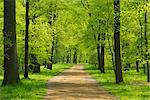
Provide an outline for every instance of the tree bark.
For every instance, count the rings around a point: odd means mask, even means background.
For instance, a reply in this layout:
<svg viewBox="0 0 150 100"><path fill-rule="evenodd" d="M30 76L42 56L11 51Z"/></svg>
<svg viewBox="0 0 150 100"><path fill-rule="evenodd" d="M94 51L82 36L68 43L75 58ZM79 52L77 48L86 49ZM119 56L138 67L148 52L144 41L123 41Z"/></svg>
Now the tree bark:
<svg viewBox="0 0 150 100"><path fill-rule="evenodd" d="M53 37L51 50L50 62L47 67L47 69L48 69L52 70L53 66L54 53L55 41L55 35L53 31Z"/></svg>
<svg viewBox="0 0 150 100"><path fill-rule="evenodd" d="M4 77L2 85L14 84L19 82L19 75L17 57L16 39L16 12L15 7L16 3L15 0L4 0L4 31L3 29L4 35Z"/></svg>
<svg viewBox="0 0 150 100"><path fill-rule="evenodd" d="M79 58L79 63L82 63L82 53L80 53Z"/></svg>
<svg viewBox="0 0 150 100"><path fill-rule="evenodd" d="M101 61L100 65L101 69L101 73L105 73L104 64L105 64L104 59L105 55L104 57L105 49L105 33L103 33L102 36L101 49L101 59L100 63Z"/></svg>
<svg viewBox="0 0 150 100"><path fill-rule="evenodd" d="M72 57L71 50L70 48L69 55L69 63L71 63Z"/></svg>
<svg viewBox="0 0 150 100"><path fill-rule="evenodd" d="M104 45L102 45L101 48L101 64L100 62L101 69L101 73L105 73L104 66Z"/></svg>
<svg viewBox="0 0 150 100"><path fill-rule="evenodd" d="M77 49L75 47L74 51L73 62L75 64L77 64Z"/></svg>
<svg viewBox="0 0 150 100"><path fill-rule="evenodd" d="M147 32L147 9L145 12L145 33L144 31L145 35L144 33L145 37L145 55L144 56L146 57L144 57L146 61L147 71L147 82L150 82L150 73L149 68L148 55L148 45ZM146 8L147 6L148 0L146 0L146 3L145 1L146 4Z"/></svg>
<svg viewBox="0 0 150 100"><path fill-rule="evenodd" d="M56 34L56 36L55 49L55 54L54 52L55 57L54 55L54 61L53 61L55 65L58 61L59 63L58 52L58 36Z"/></svg>
<svg viewBox="0 0 150 100"><path fill-rule="evenodd" d="M52 42L51 53L50 51L51 55L49 60L51 61L48 63L47 69L53 70L52 69L54 61L54 54L55 44L55 40L57 43L55 33L53 27L54 24L57 18L56 10L56 8L53 13L51 10L50 14L48 24L49 22L49 24L53 30L52 37ZM55 8L57 7L55 4Z"/></svg>
<svg viewBox="0 0 150 100"><path fill-rule="evenodd" d="M29 52L28 47L28 40L29 26L29 3L30 2L26 1L26 27L25 40L25 66L24 77L27 78L28 78L28 50Z"/></svg>
<svg viewBox="0 0 150 100"><path fill-rule="evenodd" d="M136 71L139 72L139 61L136 61Z"/></svg>
<svg viewBox="0 0 150 100"><path fill-rule="evenodd" d="M40 64L38 62L37 58L35 54L30 54L31 58L31 62L30 69L32 69L33 73L39 73L40 71Z"/></svg>
<svg viewBox="0 0 150 100"><path fill-rule="evenodd" d="M147 82L150 82L150 73L149 62L147 60Z"/></svg>
<svg viewBox="0 0 150 100"><path fill-rule="evenodd" d="M122 69L121 61L120 46L120 0L114 0L114 11L115 15L114 20L114 47L115 51L114 49L115 53L115 69L116 83L118 83L123 82Z"/></svg>
<svg viewBox="0 0 150 100"><path fill-rule="evenodd" d="M100 44L97 44L97 53L98 57L97 55L98 59L98 67L101 72L100 62L101 64L100 60L101 62L100 50Z"/></svg>
<svg viewBox="0 0 150 100"><path fill-rule="evenodd" d="M66 59L66 63L69 63L69 51L67 49Z"/></svg>
<svg viewBox="0 0 150 100"><path fill-rule="evenodd" d="M101 73L102 73L101 60L101 47L99 41L100 43L100 34L99 32L97 39L95 34L94 33L94 38L96 41L97 43L98 41L97 46L97 55L98 59L97 57L98 63L98 67Z"/></svg>

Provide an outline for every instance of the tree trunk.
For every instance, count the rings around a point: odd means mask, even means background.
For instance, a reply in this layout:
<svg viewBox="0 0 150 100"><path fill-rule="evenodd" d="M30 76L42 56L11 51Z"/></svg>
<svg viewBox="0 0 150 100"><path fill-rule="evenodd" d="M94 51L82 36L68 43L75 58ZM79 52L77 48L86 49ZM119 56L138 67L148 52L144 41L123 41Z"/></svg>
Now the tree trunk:
<svg viewBox="0 0 150 100"><path fill-rule="evenodd" d="M24 77L27 78L28 78L28 38L29 24L29 14L28 16L29 12L29 3L30 2L26 1L26 27L25 40L25 66Z"/></svg>
<svg viewBox="0 0 150 100"><path fill-rule="evenodd" d="M115 0L114 3L114 11L115 15L114 20L114 47L115 51L114 49L115 53L115 69L116 83L118 83L123 82L122 71L121 61L120 46L120 0Z"/></svg>
<svg viewBox="0 0 150 100"><path fill-rule="evenodd" d="M55 65L58 61L59 63L58 54L58 36L56 36L55 49L55 54L54 52L55 57L54 55L54 61L53 61Z"/></svg>
<svg viewBox="0 0 150 100"><path fill-rule="evenodd" d="M66 63L69 63L69 51L67 49L66 59Z"/></svg>
<svg viewBox="0 0 150 100"><path fill-rule="evenodd" d="M2 85L14 84L19 82L19 75L17 57L16 39L16 19L15 0L4 0L4 31L3 29L4 33L4 77Z"/></svg>
<svg viewBox="0 0 150 100"><path fill-rule="evenodd" d="M77 62L81 63L82 61L82 53L80 53L79 57L79 61Z"/></svg>
<svg viewBox="0 0 150 100"><path fill-rule="evenodd" d="M74 51L73 62L75 64L77 64L77 49L75 47Z"/></svg>
<svg viewBox="0 0 150 100"><path fill-rule="evenodd" d="M47 69L48 69L52 70L53 64L54 52L55 41L55 37L53 32L53 38L52 43L51 52L50 63L48 64Z"/></svg>
<svg viewBox="0 0 150 100"><path fill-rule="evenodd" d="M148 41L147 37L148 39L147 34L147 9L145 12L145 35L144 33L145 37L145 55L144 56L146 57L144 57L147 63L146 62L147 70L147 82L150 82L150 74L149 69L148 56ZM147 6L148 0L146 0L146 3L145 1L146 4L146 8Z"/></svg>
<svg viewBox="0 0 150 100"><path fill-rule="evenodd" d="M101 72L101 67L100 62L101 64L100 60L101 62L100 50L100 46L101 45L97 44L97 53L98 57L97 55L98 59L98 67Z"/></svg>
<svg viewBox="0 0 150 100"><path fill-rule="evenodd" d="M40 64L38 62L37 58L35 54L30 54L31 58L31 63L30 68L33 72L34 73L39 73L40 71Z"/></svg>
<svg viewBox="0 0 150 100"><path fill-rule="evenodd" d="M150 73L149 62L147 60L147 82L150 82Z"/></svg>
<svg viewBox="0 0 150 100"><path fill-rule="evenodd" d="M57 42L55 37L55 33L53 27L54 24L57 18L56 10L55 12L54 10L54 14L53 11L50 12L49 21L48 22L51 27L52 31L53 29L52 38L52 44L51 51L51 55L49 59L50 62L48 63L47 68L48 69L52 70L54 61L54 54L55 44L55 40ZM56 8L57 7L55 4L55 10Z"/></svg>
<svg viewBox="0 0 150 100"><path fill-rule="evenodd" d="M37 63L34 65L33 72L34 73L39 73L40 71L40 65L41 64Z"/></svg>
<svg viewBox="0 0 150 100"><path fill-rule="evenodd" d="M104 51L105 47L105 33L103 33L102 36L101 51L101 62L100 60L101 64L100 62L101 69L101 73L105 73L104 64L105 64L104 61L105 60L104 57L105 49Z"/></svg>
<svg viewBox="0 0 150 100"><path fill-rule="evenodd" d="M71 49L70 48L69 55L69 63L71 63L72 57L71 53Z"/></svg>
<svg viewBox="0 0 150 100"><path fill-rule="evenodd" d="M45 59L43 66L44 64L44 68L48 67L47 66L47 61Z"/></svg>
<svg viewBox="0 0 150 100"><path fill-rule="evenodd" d="M139 72L139 61L136 61L136 71Z"/></svg>
<svg viewBox="0 0 150 100"><path fill-rule="evenodd" d="M55 41L55 37L53 32L53 38L51 51L51 60L50 58L51 64L51 69L50 67L51 71L53 66L54 52Z"/></svg>
<svg viewBox="0 0 150 100"><path fill-rule="evenodd" d="M103 64L101 63L102 59L101 61L102 57L101 59L102 55L101 57L101 51L102 53L104 52L100 50L104 50L101 48L99 41L100 43L100 34L99 32L98 37L96 40L96 35L94 35L94 39L98 42L97 45L97 55L98 59L97 57L98 61L98 67L101 73L103 73L103 67L102 69Z"/></svg>
<svg viewBox="0 0 150 100"><path fill-rule="evenodd" d="M100 62L101 69L101 73L105 73L104 66L104 45L101 45L101 62L100 60L101 64Z"/></svg>

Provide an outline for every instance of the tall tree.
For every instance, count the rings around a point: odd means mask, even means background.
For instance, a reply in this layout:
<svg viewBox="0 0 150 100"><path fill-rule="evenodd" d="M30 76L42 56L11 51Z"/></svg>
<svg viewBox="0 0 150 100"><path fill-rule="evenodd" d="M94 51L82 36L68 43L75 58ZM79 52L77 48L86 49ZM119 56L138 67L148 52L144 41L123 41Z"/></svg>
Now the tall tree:
<svg viewBox="0 0 150 100"><path fill-rule="evenodd" d="M29 26L29 1L27 0L26 3L26 25L25 38L25 68L24 77L27 78L28 78L28 53L29 55L28 50L29 52L28 44L28 40Z"/></svg>
<svg viewBox="0 0 150 100"><path fill-rule="evenodd" d="M147 82L150 82L150 72L148 58L148 43L147 30L147 9L146 7L145 13L145 33L144 31L145 35L144 33L145 39L145 57L147 69ZM148 0L145 1L146 6L147 7Z"/></svg>
<svg viewBox="0 0 150 100"><path fill-rule="evenodd" d="M54 61L53 63L54 59L54 51L55 47L54 49L55 45L55 35L53 31L52 38L53 36L52 42L51 51L51 55L49 61L50 59L50 66L49 64L48 69L51 69L52 70L53 65Z"/></svg>
<svg viewBox="0 0 150 100"><path fill-rule="evenodd" d="M101 47L101 57L100 61L101 59L100 63L101 61L100 65L101 69L101 73L105 73L104 64L105 66L105 55L104 57L105 51L105 42L104 44L105 40L105 33L102 33Z"/></svg>
<svg viewBox="0 0 150 100"><path fill-rule="evenodd" d="M75 64L77 64L77 49L75 47L74 49L73 62Z"/></svg>
<svg viewBox="0 0 150 100"><path fill-rule="evenodd" d="M16 12L15 7L16 3L15 0L4 0L4 31L3 29L4 33L4 77L2 85L13 84L18 83L19 81L19 75L17 59L17 55L16 40Z"/></svg>
<svg viewBox="0 0 150 100"><path fill-rule="evenodd" d="M51 4L53 5L52 9L54 9L48 13L50 13L49 16L49 21L48 22L52 30L52 43L50 55L49 59L49 63L47 67L47 69L51 69L51 71L53 66L54 60L54 54L56 42L56 33L54 27L55 21L56 21L58 16L57 13L57 0L56 0L55 4Z"/></svg>
<svg viewBox="0 0 150 100"><path fill-rule="evenodd" d="M98 40L97 47L97 55L98 59L97 57L98 61L98 67L101 72L102 72L101 64L100 60L101 61L100 46L100 42L99 44L100 38L100 34L98 34L97 42ZM96 36L94 34L95 39L96 41Z"/></svg>
<svg viewBox="0 0 150 100"><path fill-rule="evenodd" d="M122 71L121 61L120 46L120 0L114 0L114 15L115 13L114 22L114 44L115 58L115 71L116 83L118 83L123 82Z"/></svg>

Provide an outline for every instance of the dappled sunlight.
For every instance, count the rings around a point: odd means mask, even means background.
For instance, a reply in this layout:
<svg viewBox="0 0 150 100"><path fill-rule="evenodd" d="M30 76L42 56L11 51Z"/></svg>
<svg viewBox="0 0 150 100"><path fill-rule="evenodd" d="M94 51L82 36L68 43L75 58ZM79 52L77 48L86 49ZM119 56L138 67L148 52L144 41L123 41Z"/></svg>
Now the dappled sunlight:
<svg viewBox="0 0 150 100"><path fill-rule="evenodd" d="M111 95L102 88L99 87L97 82L93 79L92 80L91 76L84 71L83 65L75 65L74 67L68 70L67 70L63 73L58 76L55 77L49 80L47 85L48 87L47 96L44 98L47 100L52 99L56 100L60 100L61 97L61 100L92 100L111 100L115 99L115 97Z"/></svg>

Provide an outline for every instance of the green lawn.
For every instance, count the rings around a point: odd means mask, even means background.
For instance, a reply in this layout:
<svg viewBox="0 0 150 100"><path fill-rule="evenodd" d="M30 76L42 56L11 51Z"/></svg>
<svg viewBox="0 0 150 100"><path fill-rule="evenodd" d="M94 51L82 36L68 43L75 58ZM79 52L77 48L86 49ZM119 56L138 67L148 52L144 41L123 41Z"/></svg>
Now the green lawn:
<svg viewBox="0 0 150 100"><path fill-rule="evenodd" d="M142 69L140 73L138 73L134 70L129 71L125 72L123 72L124 82L124 83L119 84L115 84L115 79L114 72L110 70L106 70L106 73L104 74L100 74L100 71L95 69L97 69L97 68L91 65L85 65L85 70L92 75L93 78L97 80L100 85L101 86L102 86L108 91L112 94L119 98L119 100L121 99L122 100L150 100L150 83L146 82L146 75L143 74L143 70Z"/></svg>
<svg viewBox="0 0 150 100"><path fill-rule="evenodd" d="M53 70L49 70L42 68L41 67L41 72L37 74L34 74L30 73L29 75L30 79L24 79L22 74L20 75L21 79L21 82L19 84L11 86L0 87L0 100L40 100L42 99L45 94L46 96L46 84L47 80L58 74L68 68L72 66L69 64L55 64L53 68ZM2 83L2 79L3 79L2 75L0 75L0 84Z"/></svg>

